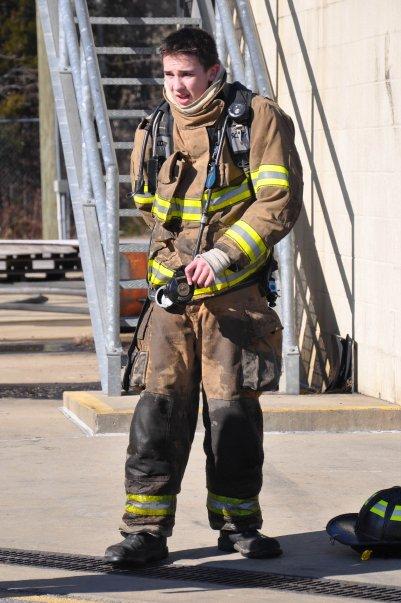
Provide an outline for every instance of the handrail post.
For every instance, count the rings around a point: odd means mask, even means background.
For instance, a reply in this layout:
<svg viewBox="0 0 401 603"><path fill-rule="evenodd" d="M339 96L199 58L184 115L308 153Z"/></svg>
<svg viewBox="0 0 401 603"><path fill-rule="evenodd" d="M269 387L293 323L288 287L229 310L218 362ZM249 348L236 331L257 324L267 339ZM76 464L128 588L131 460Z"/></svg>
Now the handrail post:
<svg viewBox="0 0 401 603"><path fill-rule="evenodd" d="M84 138L88 161L91 166L90 174L92 187L95 199L103 245L105 242L105 212L105 207L106 203L105 198L105 187L94 125L92 116L88 109L91 103L89 87L87 85L87 76L86 69L83 69L75 26L72 8L70 0L60 0L60 13L63 24L68 51L69 60L77 98L78 109ZM84 82L85 94L83 94L82 79Z"/></svg>
<svg viewBox="0 0 401 603"><path fill-rule="evenodd" d="M257 82L259 93L265 96L272 97L272 92L269 80L267 76L267 70L262 50L260 45L259 38L250 7L249 0L236 0L237 8L246 44L248 48L251 57L255 75Z"/></svg>
<svg viewBox="0 0 401 603"><path fill-rule="evenodd" d="M246 44L244 53L245 55L245 86L253 91L256 91L257 87L253 66L248 46Z"/></svg>
<svg viewBox="0 0 401 603"><path fill-rule="evenodd" d="M107 241L106 250L106 288L107 310L108 319L107 322L107 330L108 354L121 354L121 348L119 338L119 256L118 237L119 233L118 224L118 171L117 166L109 165L106 169L106 222L107 226L106 237Z"/></svg>
<svg viewBox="0 0 401 603"><path fill-rule="evenodd" d="M285 383L285 393L298 395L300 392L300 367L299 348L296 340L295 327L294 283L294 232L290 230L290 233L276 245L280 272L281 294L281 318L283 326L283 352Z"/></svg>
<svg viewBox="0 0 401 603"><path fill-rule="evenodd" d="M118 210L118 166L114 148L101 79L90 22L87 5L84 0L75 0L76 13L86 62L89 84L99 136L103 159L106 171L106 244L105 249L106 271L106 306L107 310L106 347L108 355L118 355L122 352L119 338L119 259L118 236L119 227Z"/></svg>
<svg viewBox="0 0 401 603"><path fill-rule="evenodd" d="M232 70L233 78L245 84L245 74L243 62L237 39L236 34L232 20L232 15L230 9L226 0L216 0L216 6L219 12L222 26L230 58Z"/></svg>
<svg viewBox="0 0 401 603"><path fill-rule="evenodd" d="M220 61L227 69L227 74L228 76L227 59L227 48L219 9L216 3L215 16L215 37L217 50ZM229 76L227 79L230 80Z"/></svg>

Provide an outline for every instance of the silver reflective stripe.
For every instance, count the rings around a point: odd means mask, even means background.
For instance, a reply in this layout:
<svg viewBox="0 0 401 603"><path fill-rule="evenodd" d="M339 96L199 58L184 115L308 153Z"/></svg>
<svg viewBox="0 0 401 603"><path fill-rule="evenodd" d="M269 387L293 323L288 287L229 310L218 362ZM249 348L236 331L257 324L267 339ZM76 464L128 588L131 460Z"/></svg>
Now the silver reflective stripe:
<svg viewBox="0 0 401 603"><path fill-rule="evenodd" d="M275 179L286 180L288 183L288 175L284 173L280 172L271 171L267 171L265 172L260 172L255 180L255 181L259 180L270 179Z"/></svg>
<svg viewBox="0 0 401 603"><path fill-rule="evenodd" d="M380 501L376 502L374 506L370 509L371 512L380 516L384 518L385 514L388 504L386 501Z"/></svg>
<svg viewBox="0 0 401 603"><path fill-rule="evenodd" d="M215 211L219 208L220 205L231 198L235 197L246 191L251 194L251 191L249 189L248 183L247 181L242 184L234 189L216 198L212 199L211 206L212 210ZM242 197L233 204L243 201ZM229 205L226 206L229 207Z"/></svg>
<svg viewBox="0 0 401 603"><path fill-rule="evenodd" d="M172 502L140 502L136 500L131 499L127 499L127 505L132 506L139 508L148 509L152 510L153 509L168 509L172 506Z"/></svg>
<svg viewBox="0 0 401 603"><path fill-rule="evenodd" d="M232 231L236 233L245 240L252 249L254 253L255 259L259 257L261 255L261 251L258 246L254 239L249 235L249 233L237 224L235 224L229 228L229 231Z"/></svg>
<svg viewBox="0 0 401 603"><path fill-rule="evenodd" d="M217 501L210 497L209 499L210 506L219 509L235 510L238 509L250 510L259 508L257 502L247 502L236 504L231 503L227 502L223 502Z"/></svg>

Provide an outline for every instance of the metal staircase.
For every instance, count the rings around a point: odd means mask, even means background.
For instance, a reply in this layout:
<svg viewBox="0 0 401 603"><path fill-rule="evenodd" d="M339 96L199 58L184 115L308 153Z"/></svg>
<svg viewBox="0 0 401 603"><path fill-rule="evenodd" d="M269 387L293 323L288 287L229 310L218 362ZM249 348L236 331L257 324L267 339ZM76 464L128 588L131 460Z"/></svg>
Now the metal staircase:
<svg viewBox="0 0 401 603"><path fill-rule="evenodd" d="M163 80L160 73L153 76L151 66L146 74L130 74L132 65L123 69L124 75L108 72L111 59L153 58L156 52L155 44L140 44L142 28L175 28L186 25L202 26L215 35L220 56L223 62L229 57L229 74L260 93L270 95L268 75L248 0L216 0L214 10L211 0L175 3L181 13L168 17L140 17L90 16L86 0L38 0L38 8L44 34L76 228L78 238L103 392L109 395L121 395L120 375L122 351L119 338L120 326L135 326L147 285L145 281L147 241L136 236L119 240L120 227L125 231L123 220L133 224L139 212L126 204L125 195L130 189L127 162L132 146L132 135L140 119L150 111L160 97ZM126 91L131 88L137 91L128 98L129 108L111 108L111 103L122 89ZM291 302L291 274L287 274L288 285L281 277L283 301ZM233 27L233 8L240 17L240 27ZM164 31L153 37L160 39L169 32ZM191 3L192 16L184 14ZM121 305L125 308L124 316L120 321ZM134 46L125 41L133 36ZM128 27L132 33L128 36L123 33ZM241 36L245 44L240 45Z"/></svg>

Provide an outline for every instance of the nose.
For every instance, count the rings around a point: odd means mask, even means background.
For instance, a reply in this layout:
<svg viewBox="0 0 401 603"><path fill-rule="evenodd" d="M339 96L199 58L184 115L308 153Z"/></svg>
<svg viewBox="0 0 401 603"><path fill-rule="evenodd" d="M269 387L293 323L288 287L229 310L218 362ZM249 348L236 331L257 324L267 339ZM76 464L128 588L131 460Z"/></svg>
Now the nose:
<svg viewBox="0 0 401 603"><path fill-rule="evenodd" d="M180 76L176 76L173 78L172 85L172 89L177 92L184 89L184 87L182 79Z"/></svg>

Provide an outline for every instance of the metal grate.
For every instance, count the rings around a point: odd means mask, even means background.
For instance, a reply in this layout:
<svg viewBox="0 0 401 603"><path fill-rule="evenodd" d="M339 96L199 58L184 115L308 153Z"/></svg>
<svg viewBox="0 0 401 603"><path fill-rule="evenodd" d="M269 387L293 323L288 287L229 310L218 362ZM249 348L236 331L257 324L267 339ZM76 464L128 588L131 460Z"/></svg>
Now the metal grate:
<svg viewBox="0 0 401 603"><path fill-rule="evenodd" d="M288 575L249 571L242 571L223 568L161 564L143 567L126 569L116 569L99 557L55 553L51 552L22 550L16 549L0 549L0 563L53 568L70 570L114 574L130 574L153 579L193 581L220 584L232 587L262 588L311 594L364 599L378 601L401 601L401 589L392 587L346 581L339 581Z"/></svg>

